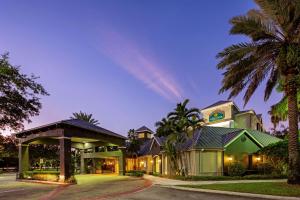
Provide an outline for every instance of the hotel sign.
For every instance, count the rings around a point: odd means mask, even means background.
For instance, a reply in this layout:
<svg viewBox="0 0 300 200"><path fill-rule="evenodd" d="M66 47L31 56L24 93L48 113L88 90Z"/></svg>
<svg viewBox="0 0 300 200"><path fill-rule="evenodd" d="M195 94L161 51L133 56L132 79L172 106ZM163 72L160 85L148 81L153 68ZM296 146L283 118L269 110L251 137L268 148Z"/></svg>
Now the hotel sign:
<svg viewBox="0 0 300 200"><path fill-rule="evenodd" d="M209 116L209 122L212 122L220 120L225 118L225 114L224 111L216 111L212 112Z"/></svg>

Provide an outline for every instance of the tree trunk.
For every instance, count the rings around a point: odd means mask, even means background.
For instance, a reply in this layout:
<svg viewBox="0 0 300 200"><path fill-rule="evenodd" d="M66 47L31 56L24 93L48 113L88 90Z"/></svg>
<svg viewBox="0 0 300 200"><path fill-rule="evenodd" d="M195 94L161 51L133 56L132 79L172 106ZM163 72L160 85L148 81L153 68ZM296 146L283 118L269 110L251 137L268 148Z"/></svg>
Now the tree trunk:
<svg viewBox="0 0 300 200"><path fill-rule="evenodd" d="M297 86L295 82L294 80L293 82L294 75L290 73L287 77L286 94L288 98L288 119L289 125L288 146L289 159L288 182L290 184L300 184L300 158L299 151L298 130L298 112L297 91Z"/></svg>

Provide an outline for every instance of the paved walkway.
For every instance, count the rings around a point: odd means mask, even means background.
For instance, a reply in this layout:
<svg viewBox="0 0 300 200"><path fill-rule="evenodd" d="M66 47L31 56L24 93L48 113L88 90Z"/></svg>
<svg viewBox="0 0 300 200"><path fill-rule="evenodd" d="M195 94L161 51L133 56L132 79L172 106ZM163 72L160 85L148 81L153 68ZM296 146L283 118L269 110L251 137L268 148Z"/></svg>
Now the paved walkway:
<svg viewBox="0 0 300 200"><path fill-rule="evenodd" d="M218 181L186 181L178 180L163 178L145 174L144 177L146 179L151 180L154 185L170 186L181 185L201 185L212 184L219 183L217 184L235 183L244 183L263 182L283 182L287 181L284 179L266 180L236 180Z"/></svg>

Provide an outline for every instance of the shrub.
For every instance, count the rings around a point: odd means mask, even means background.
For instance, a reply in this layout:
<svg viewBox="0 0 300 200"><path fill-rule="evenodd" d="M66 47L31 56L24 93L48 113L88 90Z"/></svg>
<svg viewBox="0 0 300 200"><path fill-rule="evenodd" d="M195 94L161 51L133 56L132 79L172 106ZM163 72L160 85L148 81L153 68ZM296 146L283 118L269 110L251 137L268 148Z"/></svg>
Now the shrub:
<svg viewBox="0 0 300 200"><path fill-rule="evenodd" d="M259 163L257 166L258 173L261 174L271 174L273 172L274 168L270 163Z"/></svg>
<svg viewBox="0 0 300 200"><path fill-rule="evenodd" d="M24 173L23 174L23 178L28 179L36 180L51 181L55 181L55 182L59 180L59 172L55 171L28 171Z"/></svg>
<svg viewBox="0 0 300 200"><path fill-rule="evenodd" d="M141 177L144 175L144 171L132 170L131 170L126 173L125 174L126 176L130 176Z"/></svg>
<svg viewBox="0 0 300 200"><path fill-rule="evenodd" d="M285 175L247 175L243 177L242 178L242 179L251 180L261 180L276 179L284 179L288 177Z"/></svg>
<svg viewBox="0 0 300 200"><path fill-rule="evenodd" d="M228 166L228 175L231 176L242 176L246 171L245 167L240 163L238 162L234 163L233 163Z"/></svg>

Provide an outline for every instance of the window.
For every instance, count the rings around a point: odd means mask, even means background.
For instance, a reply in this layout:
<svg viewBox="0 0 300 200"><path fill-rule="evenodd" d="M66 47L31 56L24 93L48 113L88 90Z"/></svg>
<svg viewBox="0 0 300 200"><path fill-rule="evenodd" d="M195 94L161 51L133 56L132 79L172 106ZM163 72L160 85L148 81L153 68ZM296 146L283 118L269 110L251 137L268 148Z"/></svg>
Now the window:
<svg viewBox="0 0 300 200"><path fill-rule="evenodd" d="M84 153L93 153L93 148L87 148L89 149L84 149Z"/></svg>
<svg viewBox="0 0 300 200"><path fill-rule="evenodd" d="M97 146L99 147L95 147L95 152L105 152L106 149L105 146Z"/></svg>
<svg viewBox="0 0 300 200"><path fill-rule="evenodd" d="M258 122L256 125L256 130L260 131L260 124Z"/></svg>
<svg viewBox="0 0 300 200"><path fill-rule="evenodd" d="M118 151L118 146L107 146L107 151Z"/></svg>

